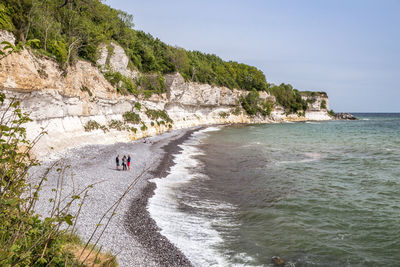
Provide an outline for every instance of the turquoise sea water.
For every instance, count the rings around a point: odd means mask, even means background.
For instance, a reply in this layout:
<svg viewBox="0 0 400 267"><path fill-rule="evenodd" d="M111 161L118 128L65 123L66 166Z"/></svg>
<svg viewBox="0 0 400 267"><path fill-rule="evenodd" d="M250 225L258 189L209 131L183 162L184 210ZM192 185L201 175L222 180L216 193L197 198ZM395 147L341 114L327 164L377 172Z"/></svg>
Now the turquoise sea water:
<svg viewBox="0 0 400 267"><path fill-rule="evenodd" d="M164 234L183 251L196 266L270 266L272 256L281 256L289 266L400 266L400 114L356 114L360 121L341 121L275 124L224 127L215 131L206 131L199 133L183 145L183 152L175 158L176 165L165 179L155 179L158 187L154 198L150 200L149 210Z"/></svg>

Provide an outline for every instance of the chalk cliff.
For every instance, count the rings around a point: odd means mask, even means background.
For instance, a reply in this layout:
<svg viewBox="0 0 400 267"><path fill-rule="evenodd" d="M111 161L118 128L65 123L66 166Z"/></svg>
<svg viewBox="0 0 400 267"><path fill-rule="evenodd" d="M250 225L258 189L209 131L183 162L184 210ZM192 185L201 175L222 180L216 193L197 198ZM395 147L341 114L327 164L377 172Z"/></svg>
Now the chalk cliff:
<svg viewBox="0 0 400 267"><path fill-rule="evenodd" d="M132 79L141 74L129 69L127 57L121 47L115 43L99 47L99 58L96 65L85 61L79 61L65 71L61 69L53 59L39 55L28 48L3 58L0 62L0 88L10 98L14 97L20 100L22 110L29 113L33 121L26 126L29 138L33 138L44 129L48 132L40 141L36 147L35 153L40 157L51 151L59 151L86 144L123 142L161 133L166 131L200 125L235 123L257 123L310 120L327 120L331 119L327 112L329 105L328 96L304 96L311 99L309 108L303 117L296 114L286 115L282 107L275 106L270 116L248 116L240 104L240 97L245 96L248 92L198 83L186 82L179 73L165 75L166 93L154 95L147 99L142 96L122 95L104 78L102 71L110 69ZM140 121L126 122L124 115L128 111L139 115ZM14 43L16 39L8 32L0 31L0 42L5 40ZM265 92L260 92L260 98L274 100L274 97ZM166 114L170 118L153 116L150 111ZM90 123L95 126L88 130Z"/></svg>

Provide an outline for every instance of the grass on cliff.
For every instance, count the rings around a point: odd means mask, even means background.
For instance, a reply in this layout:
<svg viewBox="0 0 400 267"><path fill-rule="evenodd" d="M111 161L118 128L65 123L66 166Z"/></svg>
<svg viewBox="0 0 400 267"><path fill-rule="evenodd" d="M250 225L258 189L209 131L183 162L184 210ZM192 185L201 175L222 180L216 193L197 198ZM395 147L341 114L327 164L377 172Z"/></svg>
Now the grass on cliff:
<svg viewBox="0 0 400 267"><path fill-rule="evenodd" d="M70 168L59 163L55 163L35 182L31 180L28 170L32 167L40 164L30 156L32 149L40 137L32 141L27 140L26 131L23 125L31 120L19 107L19 102L13 99L6 99L4 94L0 92L0 104L1 108L0 121L0 266L118 266L114 256L102 253L96 246L102 233L98 239L90 238L88 242L84 243L75 235L77 219L81 209L77 208L77 212L72 212L72 206L79 207L84 205L87 193L93 185L88 186L80 190L73 191L65 196L63 189L63 184L65 180L65 170ZM35 205L39 198L40 192L48 177L51 172L58 174L57 187L52 189L54 197L49 199L50 215L42 219L35 211ZM114 205L102 217L93 235L103 229L100 224L108 225L111 217L105 221L105 216L115 213ZM88 243L93 241L94 245Z"/></svg>
<svg viewBox="0 0 400 267"><path fill-rule="evenodd" d="M158 119L162 119L164 121L168 123L173 123L173 121L169 116L165 110L161 110L147 109L145 112L146 115L151 119L157 121Z"/></svg>

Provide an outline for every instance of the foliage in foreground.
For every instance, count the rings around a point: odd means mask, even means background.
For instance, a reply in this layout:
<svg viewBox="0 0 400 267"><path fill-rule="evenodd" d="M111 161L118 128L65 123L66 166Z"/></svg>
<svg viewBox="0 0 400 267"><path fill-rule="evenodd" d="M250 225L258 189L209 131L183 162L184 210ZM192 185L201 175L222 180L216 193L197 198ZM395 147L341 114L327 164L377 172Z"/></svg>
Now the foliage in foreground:
<svg viewBox="0 0 400 267"><path fill-rule="evenodd" d="M70 209L73 204L83 205L89 186L78 192L73 191L68 197L63 196L62 188L64 171L69 166L62 166L57 163L50 167L37 182L29 181L28 168L39 164L29 154L38 139L31 142L27 140L24 123L31 121L27 114L23 113L19 107L19 102L13 99L6 99L4 94L0 92L0 105L1 109L0 122L0 266L85 266L90 264L91 257L95 263L102 257L109 266L116 266L115 257L110 256L106 257L93 247L89 246L89 241L83 245L73 233L76 222L75 218L79 216L80 208L76 213L72 213ZM46 180L46 176L52 171L59 173L59 181L53 190L54 198L50 199L51 212L49 217L42 219L34 212L35 204L38 200L40 191ZM78 253L69 248L69 246L80 247L82 253Z"/></svg>
<svg viewBox="0 0 400 267"><path fill-rule="evenodd" d="M70 218L67 214L59 213L55 217L42 220L34 213L33 208L38 197L39 185L32 188L26 181L28 168L37 164L29 155L32 145L26 138L26 133L22 125L30 120L27 115L22 113L16 100L5 104L5 95L0 93L0 103L3 110L3 115L1 120L0 143L0 235L0 265L45 265L51 262L54 265L59 265L67 260L72 261L72 256L63 249L63 238L59 238L65 233L59 229L63 222L70 222Z"/></svg>

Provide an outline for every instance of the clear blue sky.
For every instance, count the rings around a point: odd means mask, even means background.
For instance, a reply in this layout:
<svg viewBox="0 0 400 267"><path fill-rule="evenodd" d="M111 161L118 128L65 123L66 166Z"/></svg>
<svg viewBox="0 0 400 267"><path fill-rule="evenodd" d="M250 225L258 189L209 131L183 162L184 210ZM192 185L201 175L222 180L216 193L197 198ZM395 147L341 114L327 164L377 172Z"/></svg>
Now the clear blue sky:
<svg viewBox="0 0 400 267"><path fill-rule="evenodd" d="M400 0L301 0L240 0L176 0L160 1L152 0L140 1L106 0L105 3L115 8L123 10L134 16L135 29L150 33L168 44L218 55L225 60L237 61L255 66L263 71L268 81L278 84L282 82L289 83L299 90L307 90L326 91L330 97L331 107L336 111L367 112L400 112Z"/></svg>

